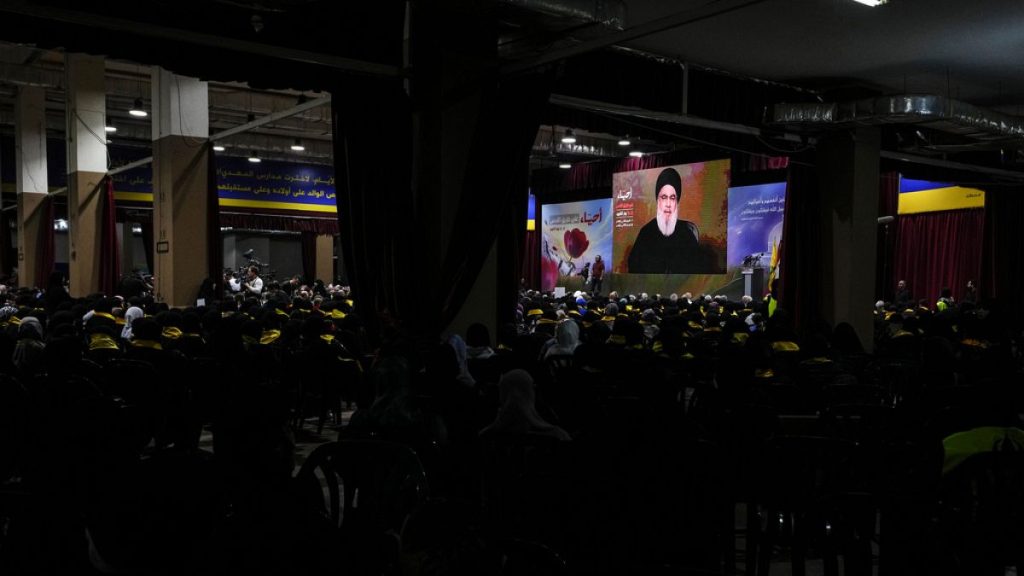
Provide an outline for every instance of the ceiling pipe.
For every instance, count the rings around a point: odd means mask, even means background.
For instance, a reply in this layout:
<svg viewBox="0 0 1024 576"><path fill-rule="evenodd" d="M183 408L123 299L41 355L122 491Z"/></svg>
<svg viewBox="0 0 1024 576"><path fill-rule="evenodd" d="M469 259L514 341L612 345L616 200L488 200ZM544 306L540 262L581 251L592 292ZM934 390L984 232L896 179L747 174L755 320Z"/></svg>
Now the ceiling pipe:
<svg viewBox="0 0 1024 576"><path fill-rule="evenodd" d="M502 4L531 11L549 16L568 18L589 22L599 23L614 29L622 30L626 24L626 16L627 8L623 0L501 0Z"/></svg>
<svg viewBox="0 0 1024 576"><path fill-rule="evenodd" d="M510 75L534 69L555 62L630 41L745 8L766 1L764 0L720 0L686 10L614 33L609 34L568 47L554 50L540 56L511 62L501 67L500 71L502 75Z"/></svg>
<svg viewBox="0 0 1024 576"><path fill-rule="evenodd" d="M400 77L403 73L400 67L304 50L249 41L119 18L98 15L93 13L59 8L54 6L39 6L29 2L0 2L0 12L19 14L25 16L77 25L84 25L96 30L135 35L223 50L227 50L269 58L328 67L342 71L375 76Z"/></svg>

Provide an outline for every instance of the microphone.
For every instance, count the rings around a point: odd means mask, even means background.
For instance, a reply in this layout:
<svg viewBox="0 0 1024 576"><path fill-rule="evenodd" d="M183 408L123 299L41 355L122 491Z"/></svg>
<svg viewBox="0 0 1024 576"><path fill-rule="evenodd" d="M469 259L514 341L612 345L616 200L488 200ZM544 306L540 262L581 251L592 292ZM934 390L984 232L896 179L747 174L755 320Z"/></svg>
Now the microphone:
<svg viewBox="0 0 1024 576"><path fill-rule="evenodd" d="M895 221L895 217L890 215L885 216L877 217L877 223L880 225L885 224L889 224Z"/></svg>

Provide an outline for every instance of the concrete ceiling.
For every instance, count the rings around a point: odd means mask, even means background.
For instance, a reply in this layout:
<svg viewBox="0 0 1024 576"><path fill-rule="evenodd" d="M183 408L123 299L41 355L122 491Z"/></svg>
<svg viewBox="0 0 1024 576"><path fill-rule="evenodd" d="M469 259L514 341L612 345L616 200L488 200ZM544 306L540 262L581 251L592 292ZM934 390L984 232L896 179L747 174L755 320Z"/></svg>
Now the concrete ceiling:
<svg viewBox="0 0 1024 576"><path fill-rule="evenodd" d="M856 83L879 88L884 93L930 93L952 97L1018 115L1024 102L1024 2L1001 0L891 0L888 4L872 8L847 0L766 0L708 19L627 42L628 46L745 75L817 88ZM627 0L629 29L708 3L704 0Z"/></svg>
<svg viewBox="0 0 1024 576"><path fill-rule="evenodd" d="M894 0L876 9L846 0L502 0L525 10L512 14L526 37L533 29L536 41L516 41L506 57L525 62L576 45L597 42L589 51L600 51L602 40L627 33L628 38L606 43L746 76L810 89L827 96L861 90L877 94L928 93L947 96L1013 115L1024 112L1024 3L1007 0ZM17 82L56 84L48 93L54 114L60 114L63 100L61 89L62 61L58 52L0 44L0 124L8 112ZM302 138L307 144L307 159L329 163L331 130L329 110L313 110L237 137L236 147L282 152L282 158L293 158L287 150L294 138ZM211 133L246 123L249 113L259 117L294 105L302 93L295 90L260 90L235 82L210 82ZM148 94L148 67L111 58L108 62L108 115L126 128L119 136L146 146L146 122L134 121L123 113L141 89ZM250 27L249 16L264 16L269 26L283 13L303 27L316 20L318 11L344 9L313 0L270 0L259 2L224 0L215 5L240 23L240 30ZM625 21L615 28L555 17L537 7L564 4L574 8L618 3L624 4ZM337 58L366 56L343 46L324 42L313 60L326 69L337 70ZM691 23L652 32L659 24L699 10L706 16ZM140 16L139 33L143 38L159 37L164 31ZM77 3L51 1L54 20L68 19L60 7ZM253 50L234 37L234 50ZM159 3L169 13L180 13L172 4ZM109 24L100 13L92 25ZM373 25L369 21L351 24L358 29ZM647 28L647 32L629 36L628 31Z"/></svg>
<svg viewBox="0 0 1024 576"><path fill-rule="evenodd" d="M332 127L329 107L317 107L218 142L226 147L224 155L246 155L253 150L260 152L264 158L286 161L328 164L332 162ZM30 85L46 87L48 116L47 127L51 137L64 138L64 72L63 55L56 52L0 42L0 130L13 132L14 116L13 109L18 86ZM147 107L151 106L150 81L151 67L143 64L107 59L106 64L107 124L117 128L117 132L107 135L112 144L150 149L151 145L151 119L140 119L129 115L128 111L136 98L142 98ZM312 100L321 95L315 92L255 89L238 82L210 82L209 87L210 134L217 133L294 106L303 98ZM289 150L295 140L300 140L307 150L297 153Z"/></svg>

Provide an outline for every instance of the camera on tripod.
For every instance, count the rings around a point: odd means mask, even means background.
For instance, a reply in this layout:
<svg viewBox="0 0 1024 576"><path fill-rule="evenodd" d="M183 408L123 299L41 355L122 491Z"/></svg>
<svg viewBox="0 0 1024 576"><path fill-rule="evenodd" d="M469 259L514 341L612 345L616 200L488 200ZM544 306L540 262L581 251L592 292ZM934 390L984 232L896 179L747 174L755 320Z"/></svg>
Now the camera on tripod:
<svg viewBox="0 0 1024 576"><path fill-rule="evenodd" d="M250 248L245 252L243 254L247 261L245 268L246 269L253 266L257 267L258 270L262 270L264 264L256 257L254 248Z"/></svg>

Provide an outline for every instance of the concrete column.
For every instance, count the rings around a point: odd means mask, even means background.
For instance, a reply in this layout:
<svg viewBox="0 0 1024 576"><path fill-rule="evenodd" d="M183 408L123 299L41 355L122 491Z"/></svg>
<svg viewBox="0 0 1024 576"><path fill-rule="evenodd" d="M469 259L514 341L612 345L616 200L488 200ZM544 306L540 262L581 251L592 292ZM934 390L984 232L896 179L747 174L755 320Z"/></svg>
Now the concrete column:
<svg viewBox="0 0 1024 576"><path fill-rule="evenodd" d="M156 298L173 306L185 306L193 304L201 283L208 274L207 191L207 153L204 145L209 136L208 93L207 83L194 78L180 76L155 67L152 77L153 175L154 197L154 269Z"/></svg>
<svg viewBox="0 0 1024 576"><path fill-rule="evenodd" d="M21 286L45 286L48 278L36 278L38 258L37 249L41 230L46 226L53 226L53 222L47 222L39 209L48 192L46 144L45 91L42 87L19 87L16 101L15 152L18 223L17 237L19 282Z"/></svg>
<svg viewBox="0 0 1024 576"><path fill-rule="evenodd" d="M101 228L101 196L100 184L108 168L105 129L105 66L103 58L69 53L66 57L67 91L66 117L67 137L69 240L69 274L71 296L81 297L98 291L100 282L99 265L99 252Z"/></svg>
<svg viewBox="0 0 1024 576"><path fill-rule="evenodd" d="M841 322L848 322L853 326L861 340L867 345L873 341L873 327L872 308L874 300L880 137L878 128L860 128L855 130L830 134L819 140L817 159L820 193L822 197L820 219L822 226L822 274L820 285L823 318L834 326Z"/></svg>
<svg viewBox="0 0 1024 576"><path fill-rule="evenodd" d="M316 238L316 259L315 278L311 280L322 279L326 285L333 282L334 274L334 235L318 235Z"/></svg>

